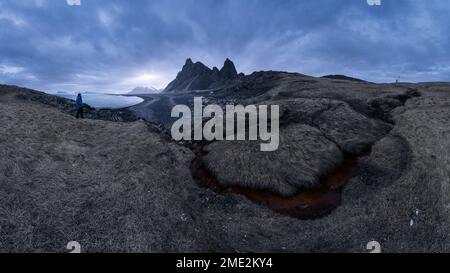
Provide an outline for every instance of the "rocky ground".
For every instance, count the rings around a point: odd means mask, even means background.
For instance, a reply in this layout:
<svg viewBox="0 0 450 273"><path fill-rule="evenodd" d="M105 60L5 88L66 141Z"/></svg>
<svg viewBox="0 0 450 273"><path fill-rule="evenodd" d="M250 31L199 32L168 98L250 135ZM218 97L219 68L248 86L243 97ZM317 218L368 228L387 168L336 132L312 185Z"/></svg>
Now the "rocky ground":
<svg viewBox="0 0 450 273"><path fill-rule="evenodd" d="M255 72L226 87L207 91L169 92L153 99L162 102L138 106L112 113L92 112L91 119L75 120L69 102L29 90L6 86L0 86L0 149L2 153L0 164L0 252L64 252L67 241L79 241L86 252L367 252L366 244L373 240L380 242L383 252L450 252L449 234L450 184L450 83L405 84L376 84L338 78L315 78L293 73L275 72ZM272 153L260 153L253 142L217 142L202 144L203 153L198 153L169 139L152 125L138 118L159 121L174 104L192 101L193 95L203 95L208 103L277 104L281 107L280 149ZM349 157L358 160L345 186L339 189L339 204L325 215L304 220L278 213L241 195L226 191L218 193L199 183L198 177L193 178L191 167L204 168L220 187L241 187L257 192L268 191L282 198L289 198L320 186L327 177L334 175ZM421 211L414 225L410 226L411 215L417 208Z"/></svg>

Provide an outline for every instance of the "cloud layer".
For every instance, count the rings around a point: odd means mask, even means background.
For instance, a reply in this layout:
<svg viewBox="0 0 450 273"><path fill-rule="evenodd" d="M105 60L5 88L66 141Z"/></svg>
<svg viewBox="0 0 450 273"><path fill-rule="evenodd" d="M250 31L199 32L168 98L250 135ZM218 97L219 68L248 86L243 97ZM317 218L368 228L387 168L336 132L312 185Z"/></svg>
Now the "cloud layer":
<svg viewBox="0 0 450 273"><path fill-rule="evenodd" d="M235 61L238 70L247 73L262 70L276 70L293 71L317 76L327 74L343 74L379 82L389 82L398 78L405 81L450 81L450 26L447 19L450 11L450 2L439 0L383 0L381 6L369 6L365 0L285 0L281 1L273 0L171 0L143 1L109 0L81 1L79 5L68 5L67 0L0 1L0 82L26 86L47 91L79 91L126 92L137 86L152 86L163 88L176 74L188 56L211 66L220 66L227 57Z"/></svg>

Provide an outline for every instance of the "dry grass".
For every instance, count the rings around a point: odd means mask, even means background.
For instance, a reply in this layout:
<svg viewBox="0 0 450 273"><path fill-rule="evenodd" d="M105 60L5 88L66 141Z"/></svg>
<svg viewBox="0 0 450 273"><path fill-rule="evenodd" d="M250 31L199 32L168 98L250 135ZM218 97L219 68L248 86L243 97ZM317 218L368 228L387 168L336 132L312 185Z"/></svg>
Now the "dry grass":
<svg viewBox="0 0 450 273"><path fill-rule="evenodd" d="M156 134L149 132L144 122L118 123L93 120L78 120L55 109L40 104L16 99L16 94L24 91L4 92L0 91L0 210L0 252L63 252L68 242L74 240L80 242L84 251L97 252L137 252L150 251L155 252L180 250L180 245L194 251L198 245L189 235L185 218L189 210L188 195L190 187L194 187L188 167L192 155L189 151L176 145L165 142Z"/></svg>
<svg viewBox="0 0 450 273"><path fill-rule="evenodd" d="M0 252L63 252L68 241L78 240L86 252L125 252L129 251L176 252L221 251L254 252L366 252L365 244L372 239L380 240L384 252L446 252L450 250L449 219L450 113L449 85L437 85L415 85L425 96L407 101L406 105L393 110L394 129L385 138L374 145L372 154L362 160L355 175L343 190L342 205L327 217L311 221L301 221L278 215L263 206L258 206L239 196L231 195L220 196L195 186L188 168L192 156L189 151L162 140L140 123L123 124L88 120L79 121L52 108L14 98L14 90L6 92L4 86L0 88ZM408 85L374 85L345 83L335 83L331 80L306 81L301 76L289 75L287 83L265 93L263 97L274 98L282 90L288 98L331 98L343 97L352 108L363 114L368 100L391 93L403 93ZM237 143L229 147L218 142L216 157L225 164L211 167L226 174L231 172L262 177L290 174L283 167L282 162L290 162L298 168L301 162L293 150L285 150L269 159L263 158L269 154L249 156L253 148ZM422 212L415 227L408 226L410 214L416 208L420 208ZM300 148L303 140L296 139L300 133L290 132L291 148ZM226 153L232 150L237 152L232 156ZM235 160L235 166L224 159ZM298 126L299 132L309 129Z"/></svg>
<svg viewBox="0 0 450 273"><path fill-rule="evenodd" d="M204 148L208 153L204 158L206 166L216 177L222 186L239 186L247 188L270 191L285 196L290 196L301 190L308 189L318 185L321 179L343 163L343 155L337 146L326 138L318 129L302 124L293 124L280 129L280 145L278 150L274 152L260 152L260 141L225 141L212 143Z"/></svg>

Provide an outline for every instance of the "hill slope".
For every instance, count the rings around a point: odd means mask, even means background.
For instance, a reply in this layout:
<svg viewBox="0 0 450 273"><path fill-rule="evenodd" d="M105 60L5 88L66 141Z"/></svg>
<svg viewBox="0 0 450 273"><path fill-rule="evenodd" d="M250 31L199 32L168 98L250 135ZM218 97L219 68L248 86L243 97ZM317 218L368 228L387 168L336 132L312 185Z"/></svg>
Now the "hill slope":
<svg viewBox="0 0 450 273"><path fill-rule="evenodd" d="M1 87L0 92L0 149L2 153L0 164L0 251L63 252L67 243L74 240L79 241L85 251L95 252L100 251L172 251L205 249L181 230L177 232L172 228L183 225L183 215L187 215L189 190L193 186L188 167L191 157L190 151L174 144L168 143L157 134L151 132L143 122L125 123L87 119L79 120L39 101L24 100L32 91L6 87ZM34 92L32 96L46 96Z"/></svg>
<svg viewBox="0 0 450 273"><path fill-rule="evenodd" d="M277 103L283 109L281 133L283 141L279 153L263 154L254 151L250 142L215 142L204 147L208 154L202 157L163 137L144 122L113 122L106 120L76 120L71 112L69 103L41 93L9 86L0 86L0 205L0 252L64 252L67 242L75 240L81 243L84 252L202 252L217 251L240 252L366 252L367 241L378 240L384 252L450 252L449 227L450 182L448 177L450 162L450 97L448 84L380 85L345 82L336 83L328 79L319 79L288 73L264 72L249 76L243 83L246 89L235 91L230 98L220 91L208 99L225 100L238 98L240 102ZM301 220L277 213L238 194L219 193L200 187L191 175L191 163L201 160L222 184L232 182L257 188L265 185L253 184L262 176L271 177L262 182L274 182L269 186L280 190L278 181L296 187L292 178L329 171L327 161L339 165L337 153L358 153L362 145L371 147L372 152L361 156L339 200L339 206L328 214L314 220ZM422 212L413 227L408 226L410 218L416 207ZM180 98L166 95L167 101Z"/></svg>

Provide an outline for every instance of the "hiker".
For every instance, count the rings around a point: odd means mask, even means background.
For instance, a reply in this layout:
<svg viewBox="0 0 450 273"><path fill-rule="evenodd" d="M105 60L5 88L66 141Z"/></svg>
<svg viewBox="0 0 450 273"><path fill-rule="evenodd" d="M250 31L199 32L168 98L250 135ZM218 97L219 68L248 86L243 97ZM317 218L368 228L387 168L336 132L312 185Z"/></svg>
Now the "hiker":
<svg viewBox="0 0 450 273"><path fill-rule="evenodd" d="M77 120L81 115L82 120L84 118L83 113L83 106L82 97L80 93L77 96L76 101L76 105L77 111L76 116Z"/></svg>

